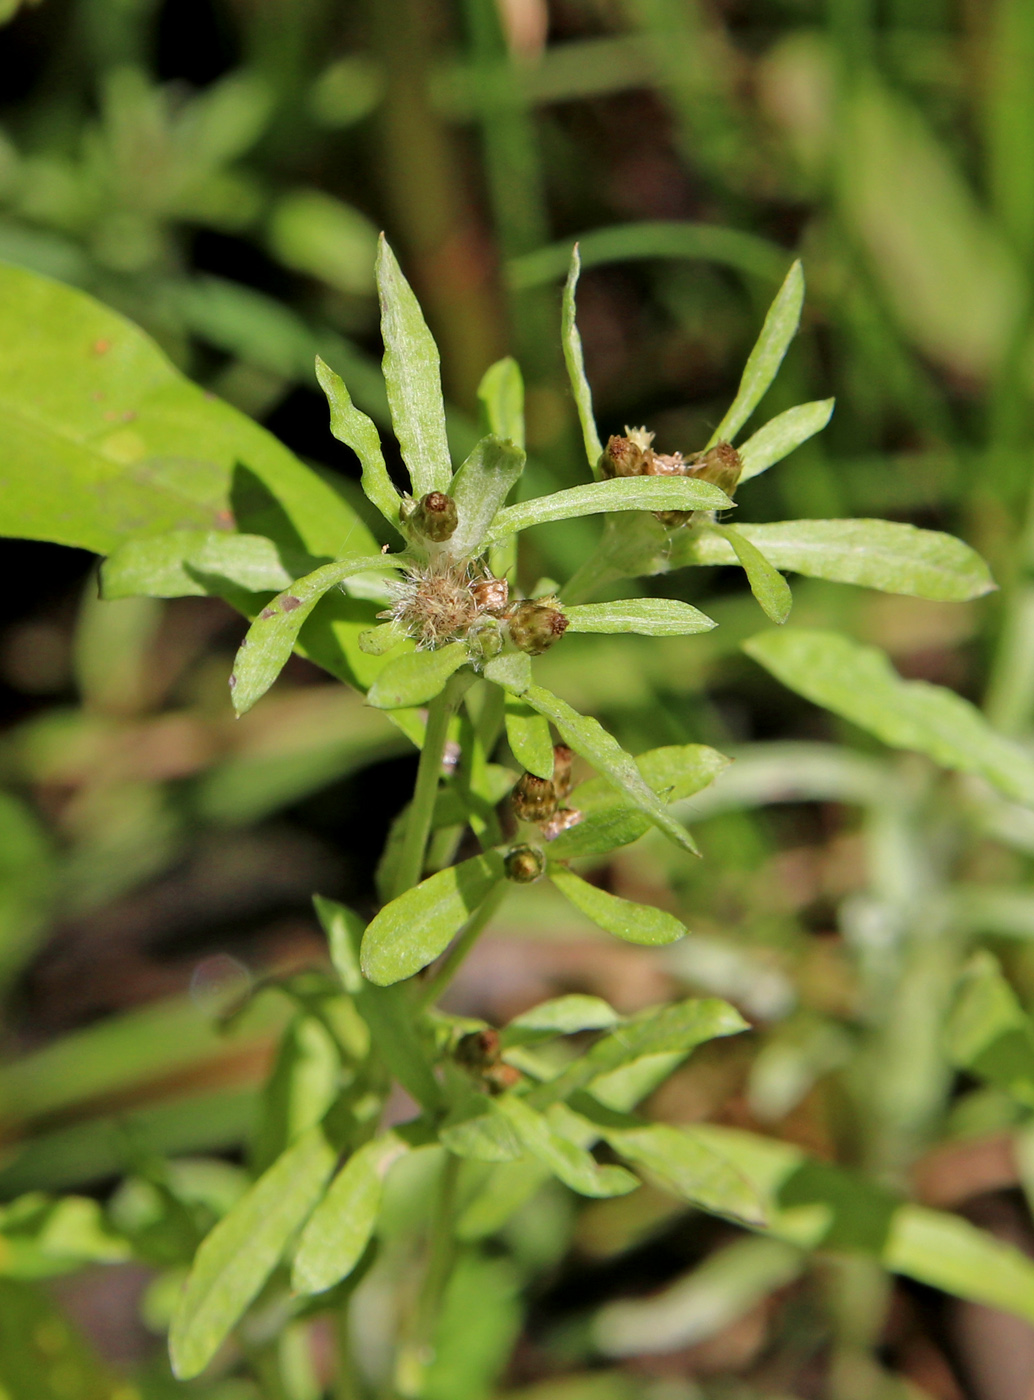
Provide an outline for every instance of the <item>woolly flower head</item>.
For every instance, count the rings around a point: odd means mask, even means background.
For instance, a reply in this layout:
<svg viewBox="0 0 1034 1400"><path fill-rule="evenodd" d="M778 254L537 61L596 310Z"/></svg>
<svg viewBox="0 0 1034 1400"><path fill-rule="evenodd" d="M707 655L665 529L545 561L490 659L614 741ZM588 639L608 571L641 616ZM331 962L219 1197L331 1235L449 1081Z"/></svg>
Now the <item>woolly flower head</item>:
<svg viewBox="0 0 1034 1400"><path fill-rule="evenodd" d="M391 585L394 600L391 608L378 616L393 619L417 644L418 649L434 649L453 641L467 639L481 624L502 613L506 606L508 593L506 582L491 576L481 567L468 560L460 561L441 558L408 568L402 579Z"/></svg>

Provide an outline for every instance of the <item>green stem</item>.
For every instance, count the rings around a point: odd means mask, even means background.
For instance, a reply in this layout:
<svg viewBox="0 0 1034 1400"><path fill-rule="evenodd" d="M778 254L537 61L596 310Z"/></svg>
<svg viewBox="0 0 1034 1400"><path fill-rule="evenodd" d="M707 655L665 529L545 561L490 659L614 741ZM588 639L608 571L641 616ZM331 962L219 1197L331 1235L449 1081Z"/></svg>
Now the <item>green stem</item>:
<svg viewBox="0 0 1034 1400"><path fill-rule="evenodd" d="M434 1359L433 1343L445 1292L454 1266L456 1251L454 1221L460 1158L446 1152L442 1168L437 1199L428 1242L426 1269L415 1310L411 1332L401 1346L397 1362L395 1382L398 1394L406 1400L418 1397L423 1393L427 1372Z"/></svg>
<svg viewBox="0 0 1034 1400"><path fill-rule="evenodd" d="M336 1367L333 1386L333 1400L362 1400L363 1391L355 1369L352 1348L350 1328L350 1307L352 1294L350 1290L347 1296L334 1313L334 1330L336 1346Z"/></svg>
<svg viewBox="0 0 1034 1400"><path fill-rule="evenodd" d="M397 897L420 882L439 783L449 724L462 692L454 677L445 688L429 705L424 743L421 752L413 799L409 811L393 889L393 897Z"/></svg>
<svg viewBox="0 0 1034 1400"><path fill-rule="evenodd" d="M507 882L501 881L491 891L464 926L432 977L425 983L415 1004L415 1009L421 1012L438 1001L451 982L481 934L499 907L508 889Z"/></svg>

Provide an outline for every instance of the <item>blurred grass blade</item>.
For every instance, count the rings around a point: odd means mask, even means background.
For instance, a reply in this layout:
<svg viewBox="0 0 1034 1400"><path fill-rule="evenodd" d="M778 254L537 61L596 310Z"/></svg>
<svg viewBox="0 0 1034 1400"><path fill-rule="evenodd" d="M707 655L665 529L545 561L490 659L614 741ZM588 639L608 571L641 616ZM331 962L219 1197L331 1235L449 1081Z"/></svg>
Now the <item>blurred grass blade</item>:
<svg viewBox="0 0 1034 1400"><path fill-rule="evenodd" d="M753 434L739 449L742 466L739 482L743 483L760 474L792 453L796 448L826 427L832 415L835 400L831 398L796 406L778 415Z"/></svg>
<svg viewBox="0 0 1034 1400"><path fill-rule="evenodd" d="M804 279L802 266L799 260L793 263L768 313L760 335L747 361L736 397L725 416L707 443L708 448L719 442L732 441L750 417L773 381L798 327L804 298Z"/></svg>
<svg viewBox="0 0 1034 1400"><path fill-rule="evenodd" d="M571 252L569 268L563 296L562 313L562 334L564 358L581 428L584 446L590 469L596 479L600 476L599 462L603 450L595 423L591 390L586 376L581 338L577 327L575 294L581 267L578 245L576 243Z"/></svg>
<svg viewBox="0 0 1034 1400"><path fill-rule="evenodd" d="M380 299L384 351L383 368L395 433L412 482L412 494L418 498L431 491L447 492L452 474L446 431L438 349L424 319L421 308L392 251L382 233L377 258L377 282Z"/></svg>
<svg viewBox="0 0 1034 1400"><path fill-rule="evenodd" d="M784 578L752 541L741 535L735 527L724 527L716 525L710 528L730 544L747 577L752 593L769 619L781 625L786 621L792 607L792 594Z"/></svg>
<svg viewBox="0 0 1034 1400"><path fill-rule="evenodd" d="M353 450L360 460L362 471L362 487L367 497L393 526L398 526L400 497L390 478L385 463L378 430L371 419L355 407L343 380L317 355L316 360L316 376L330 406L330 428L334 437Z"/></svg>
<svg viewBox="0 0 1034 1400"><path fill-rule="evenodd" d="M619 898L583 880L560 863L550 862L548 873L555 887L577 908L601 927L629 942L651 946L671 943L684 936L687 931L684 925L672 915L663 910Z"/></svg>

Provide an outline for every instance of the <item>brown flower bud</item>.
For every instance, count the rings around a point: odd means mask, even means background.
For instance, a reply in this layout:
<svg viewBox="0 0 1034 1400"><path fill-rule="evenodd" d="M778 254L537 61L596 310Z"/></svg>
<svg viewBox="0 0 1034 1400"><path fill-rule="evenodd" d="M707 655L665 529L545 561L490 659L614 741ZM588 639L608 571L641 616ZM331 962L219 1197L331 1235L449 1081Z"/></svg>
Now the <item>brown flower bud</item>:
<svg viewBox="0 0 1034 1400"><path fill-rule="evenodd" d="M551 781L526 772L518 781L511 793L511 801L514 813L519 820L539 823L549 819L557 809L558 802L555 788Z"/></svg>
<svg viewBox="0 0 1034 1400"><path fill-rule="evenodd" d="M632 430L626 429L626 436L611 436L599 462L599 468L603 478L630 477L644 474L645 467L653 435L642 429Z"/></svg>
<svg viewBox="0 0 1034 1400"><path fill-rule="evenodd" d="M508 585L507 580L493 577L485 577L475 581L471 586L471 592L478 607L484 611L499 612L505 608L508 602Z"/></svg>
<svg viewBox="0 0 1034 1400"><path fill-rule="evenodd" d="M583 819L583 814L580 810L573 808L561 808L546 822L541 825L541 830L545 840L552 841L563 832L579 824Z"/></svg>
<svg viewBox="0 0 1034 1400"><path fill-rule="evenodd" d="M498 1061L500 1050L500 1036L498 1031L491 1027L464 1034L457 1044L454 1054L456 1060L466 1068L478 1073L482 1072L493 1065Z"/></svg>
<svg viewBox="0 0 1034 1400"><path fill-rule="evenodd" d="M730 443L720 442L707 451L696 455L687 470L688 476L707 481L717 486L729 496L733 495L742 471L742 461L738 452Z"/></svg>
<svg viewBox="0 0 1034 1400"><path fill-rule="evenodd" d="M546 651L562 637L568 625L568 620L556 603L556 599L540 599L519 602L510 609L507 615L511 639L520 650L531 655L537 655Z"/></svg>
<svg viewBox="0 0 1034 1400"><path fill-rule="evenodd" d="M458 521L457 507L453 499L444 493L435 491L427 494L422 498L409 518L409 523L412 529L434 543L443 543L450 539L457 527Z"/></svg>
<svg viewBox="0 0 1034 1400"><path fill-rule="evenodd" d="M563 800L570 793L572 785L572 768L574 756L573 752L566 744L558 743L553 746L554 759L553 784L559 799Z"/></svg>
<svg viewBox="0 0 1034 1400"><path fill-rule="evenodd" d="M540 879L545 870L545 860L542 851L525 843L511 848L504 858L505 873L508 879L516 883L531 883Z"/></svg>

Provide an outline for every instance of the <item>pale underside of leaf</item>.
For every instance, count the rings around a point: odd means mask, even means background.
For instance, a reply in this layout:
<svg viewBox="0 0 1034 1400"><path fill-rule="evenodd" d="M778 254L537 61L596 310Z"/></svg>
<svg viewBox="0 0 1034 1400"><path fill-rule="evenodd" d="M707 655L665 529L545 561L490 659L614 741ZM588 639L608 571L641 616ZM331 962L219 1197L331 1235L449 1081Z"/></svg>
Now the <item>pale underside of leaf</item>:
<svg viewBox="0 0 1034 1400"><path fill-rule="evenodd" d="M594 477L599 477L599 462L603 450L595 422L591 392L585 371L582 344L576 321L576 291L581 266L578 244L573 247L562 303L562 335L564 358L580 424L587 460Z"/></svg>

